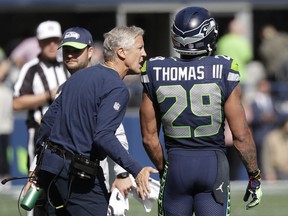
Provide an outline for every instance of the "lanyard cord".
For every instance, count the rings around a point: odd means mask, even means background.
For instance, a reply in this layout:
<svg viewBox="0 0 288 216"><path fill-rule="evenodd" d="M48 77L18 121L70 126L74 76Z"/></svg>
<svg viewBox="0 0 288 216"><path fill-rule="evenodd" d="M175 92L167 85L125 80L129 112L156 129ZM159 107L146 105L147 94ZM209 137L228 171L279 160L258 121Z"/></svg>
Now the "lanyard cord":
<svg viewBox="0 0 288 216"><path fill-rule="evenodd" d="M50 196L50 192L52 184L56 182L58 177L59 177L64 168L65 164L66 156L65 158L65 153L61 150L59 149L62 154L63 162L62 166L60 170L54 177L49 184L48 188L47 189L47 198L48 202L53 208L57 209L64 208L68 202L69 198L70 198L70 194L72 183L74 179L74 174L70 180L69 185L68 191L67 193L65 202L62 205L56 206L55 207L51 201Z"/></svg>

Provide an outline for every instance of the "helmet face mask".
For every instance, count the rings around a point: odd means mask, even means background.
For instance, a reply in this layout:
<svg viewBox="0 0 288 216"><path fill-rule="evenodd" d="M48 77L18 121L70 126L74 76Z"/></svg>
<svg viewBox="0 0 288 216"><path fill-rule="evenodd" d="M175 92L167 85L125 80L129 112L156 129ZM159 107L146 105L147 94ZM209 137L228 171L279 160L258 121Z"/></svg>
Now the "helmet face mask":
<svg viewBox="0 0 288 216"><path fill-rule="evenodd" d="M194 55L192 56L201 55L210 55L214 53L216 49L217 38L218 34L218 30L217 25L215 20L206 9L199 7L189 7L182 10L176 14L173 24L171 28L171 36L173 44L174 50L182 55Z"/></svg>

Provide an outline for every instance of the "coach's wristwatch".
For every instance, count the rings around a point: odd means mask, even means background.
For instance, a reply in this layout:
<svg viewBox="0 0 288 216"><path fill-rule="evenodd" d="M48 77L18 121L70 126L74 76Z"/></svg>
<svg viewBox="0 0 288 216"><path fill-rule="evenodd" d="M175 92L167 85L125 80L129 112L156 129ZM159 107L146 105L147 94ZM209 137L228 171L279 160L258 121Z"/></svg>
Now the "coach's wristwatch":
<svg viewBox="0 0 288 216"><path fill-rule="evenodd" d="M123 179L129 177L129 173L127 172L123 172L119 174L116 176L116 177L120 179Z"/></svg>

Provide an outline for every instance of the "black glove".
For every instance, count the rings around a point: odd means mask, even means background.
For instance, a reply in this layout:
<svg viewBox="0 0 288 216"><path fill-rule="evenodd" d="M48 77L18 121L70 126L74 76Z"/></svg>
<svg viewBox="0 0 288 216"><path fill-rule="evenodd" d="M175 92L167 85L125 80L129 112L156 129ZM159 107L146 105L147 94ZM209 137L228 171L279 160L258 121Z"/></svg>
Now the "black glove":
<svg viewBox="0 0 288 216"><path fill-rule="evenodd" d="M243 198L244 202L248 201L248 200L251 194L252 200L252 201L246 205L246 208L247 210L256 206L261 202L262 193L261 182L261 172L259 169L254 172L250 173L249 174L249 182L247 187L246 192Z"/></svg>

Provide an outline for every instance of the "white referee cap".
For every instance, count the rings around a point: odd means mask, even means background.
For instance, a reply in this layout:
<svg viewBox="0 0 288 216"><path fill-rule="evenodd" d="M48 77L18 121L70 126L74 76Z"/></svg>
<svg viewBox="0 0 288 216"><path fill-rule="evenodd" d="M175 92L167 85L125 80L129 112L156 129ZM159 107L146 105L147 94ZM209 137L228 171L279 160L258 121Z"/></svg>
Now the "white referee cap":
<svg viewBox="0 0 288 216"><path fill-rule="evenodd" d="M56 21L52 21L48 20L48 21L41 22L37 28L37 39L40 40L46 39L49 38L56 37L61 38L62 36L61 28L60 24Z"/></svg>

